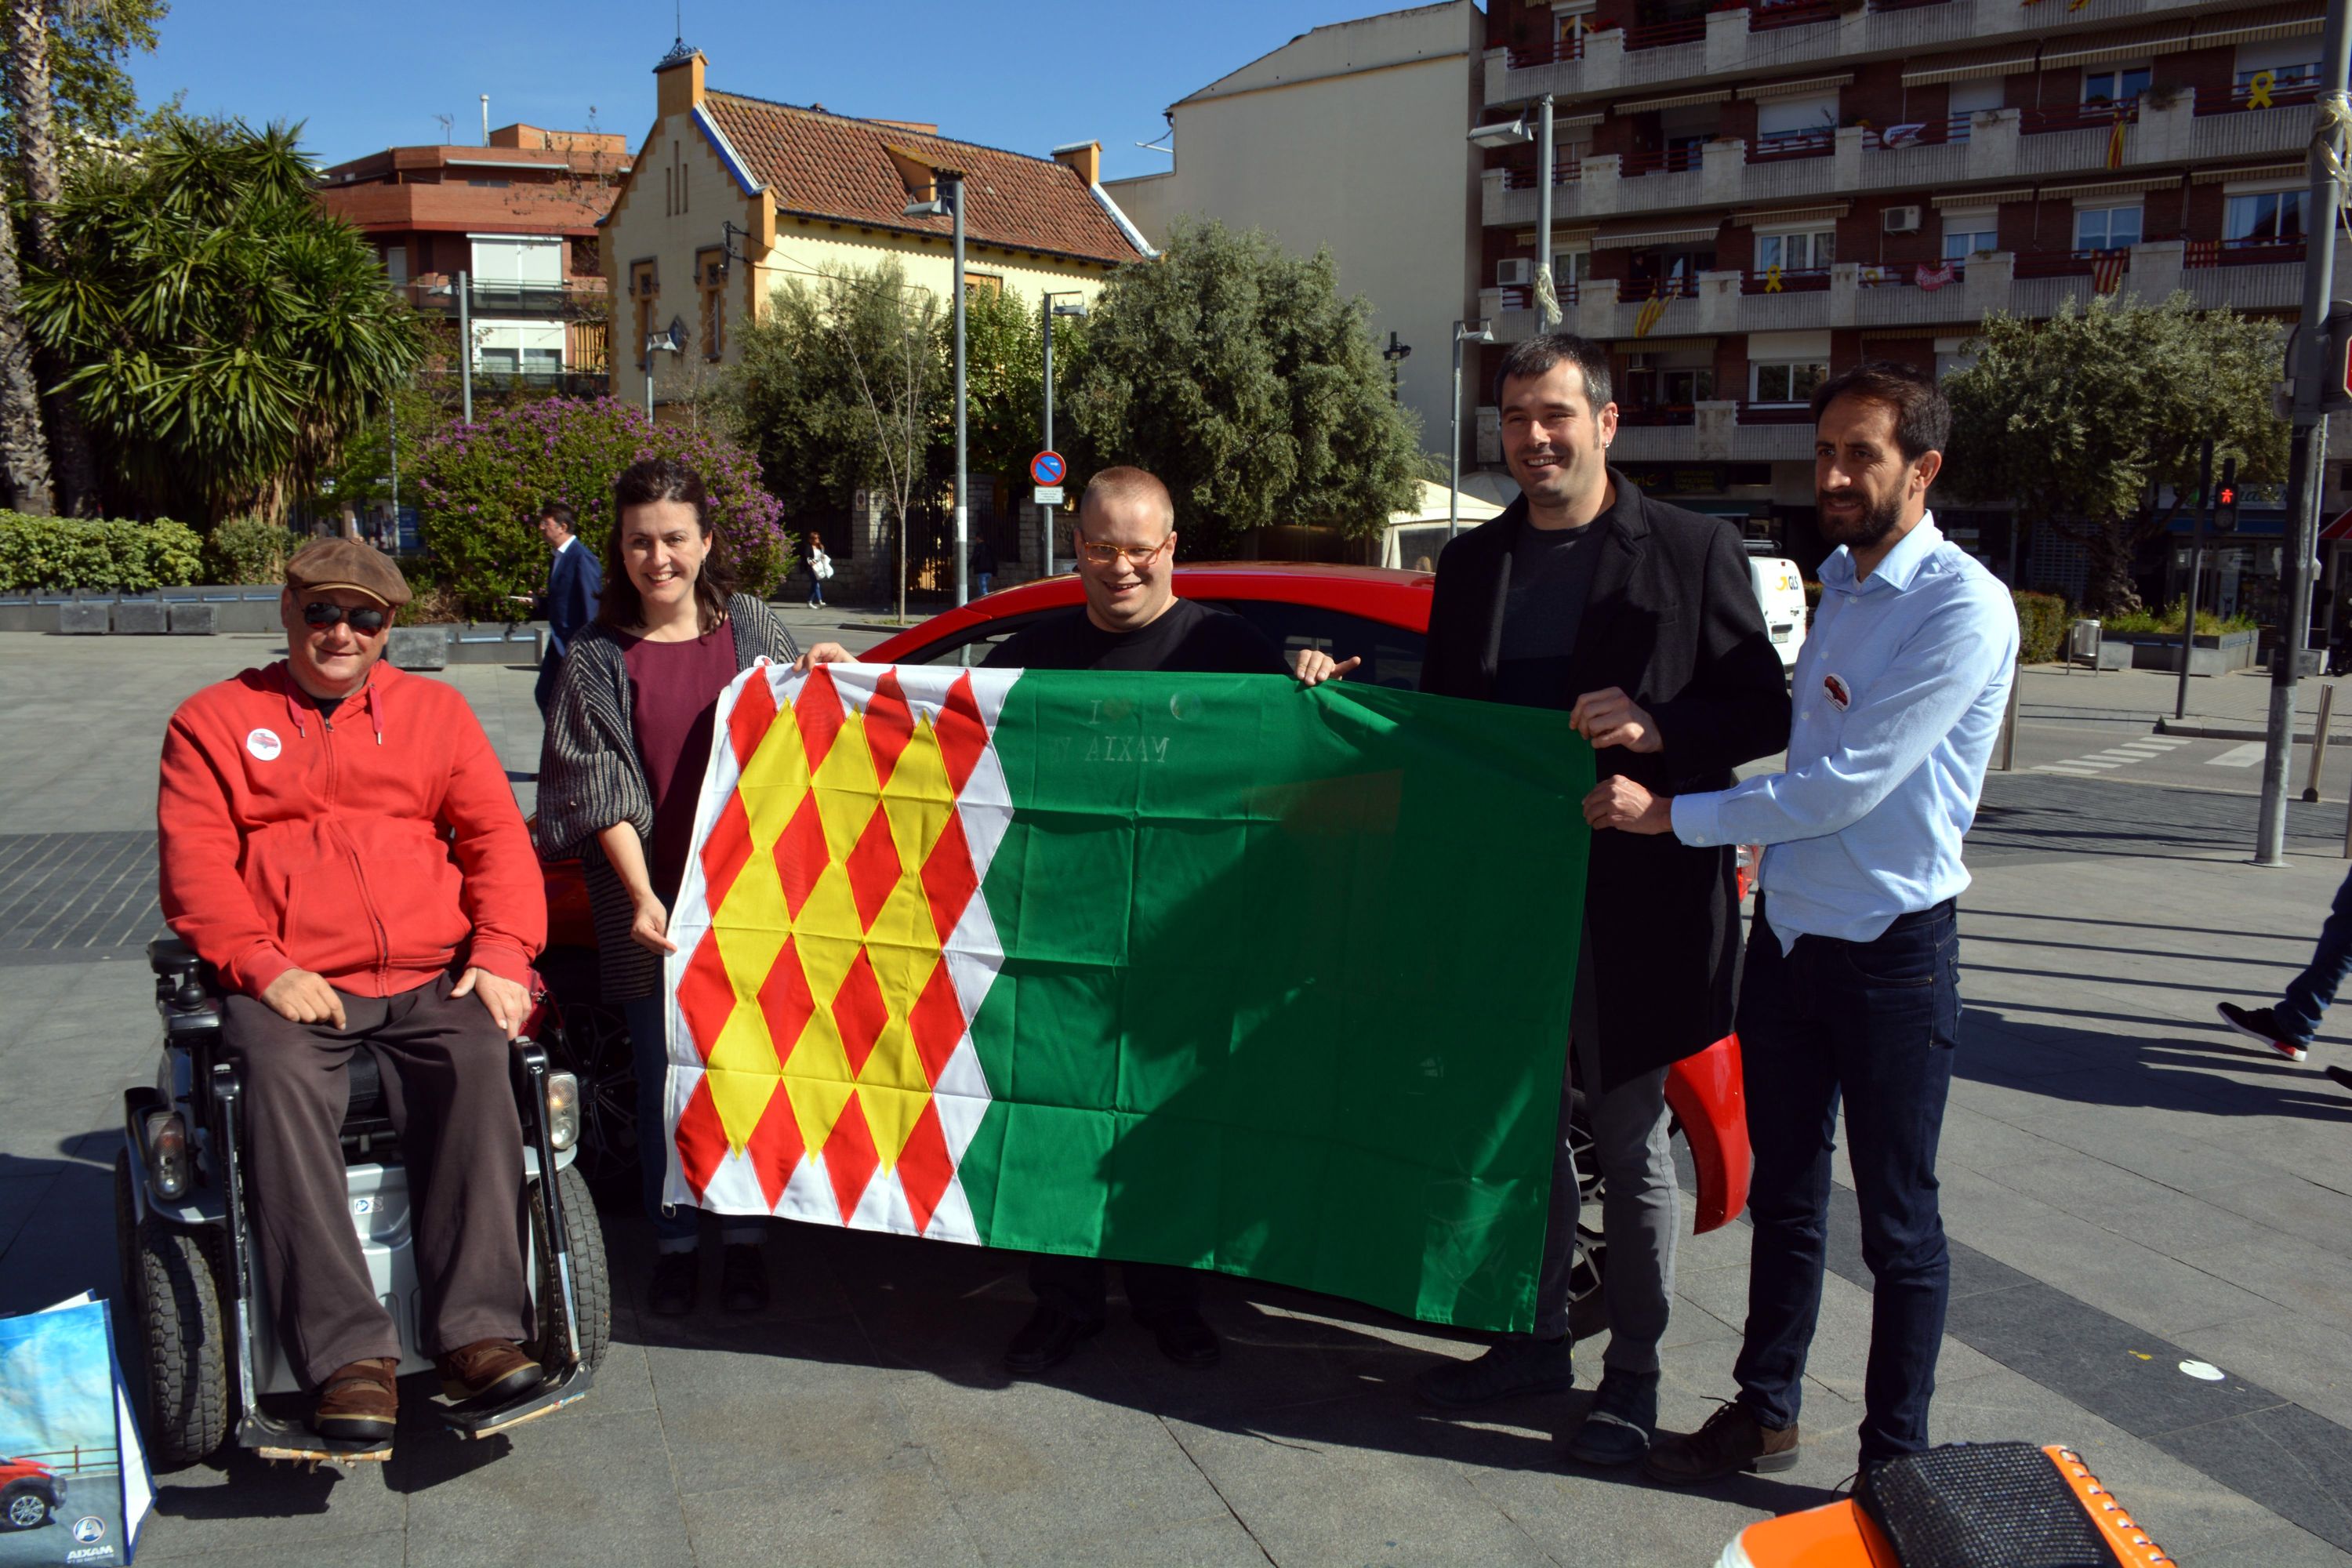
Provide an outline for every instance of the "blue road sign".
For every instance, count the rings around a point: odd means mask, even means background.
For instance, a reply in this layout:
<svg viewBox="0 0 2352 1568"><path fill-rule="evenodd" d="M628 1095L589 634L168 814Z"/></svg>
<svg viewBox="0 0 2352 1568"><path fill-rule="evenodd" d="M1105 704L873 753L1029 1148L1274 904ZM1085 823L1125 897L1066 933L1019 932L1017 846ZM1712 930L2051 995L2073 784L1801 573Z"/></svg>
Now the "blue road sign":
<svg viewBox="0 0 2352 1568"><path fill-rule="evenodd" d="M1045 450L1034 456L1028 468L1034 483L1040 486L1052 487L1059 484L1066 474L1066 462L1058 452Z"/></svg>

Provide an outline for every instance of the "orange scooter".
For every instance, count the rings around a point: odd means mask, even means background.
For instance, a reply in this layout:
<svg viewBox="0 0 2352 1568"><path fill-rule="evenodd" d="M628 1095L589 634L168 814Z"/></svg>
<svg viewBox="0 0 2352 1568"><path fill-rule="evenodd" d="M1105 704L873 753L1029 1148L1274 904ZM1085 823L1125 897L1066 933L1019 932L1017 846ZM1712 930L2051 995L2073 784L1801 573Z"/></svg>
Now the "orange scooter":
<svg viewBox="0 0 2352 1568"><path fill-rule="evenodd" d="M2059 1446L2000 1443L1948 1446L1875 1467L1848 1500L1750 1525L1725 1548L1716 1568L2178 1568L2073 1451Z"/></svg>

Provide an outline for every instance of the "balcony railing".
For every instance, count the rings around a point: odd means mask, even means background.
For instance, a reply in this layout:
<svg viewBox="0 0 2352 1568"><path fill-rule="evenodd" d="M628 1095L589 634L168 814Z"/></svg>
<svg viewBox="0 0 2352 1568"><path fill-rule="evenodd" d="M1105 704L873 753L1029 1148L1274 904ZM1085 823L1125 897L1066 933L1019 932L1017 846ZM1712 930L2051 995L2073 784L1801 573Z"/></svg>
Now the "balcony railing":
<svg viewBox="0 0 2352 1568"><path fill-rule="evenodd" d="M1696 423L1696 407L1690 405L1655 405L1643 406L1620 406L1619 420L1620 425L1640 427L1687 426Z"/></svg>
<svg viewBox="0 0 2352 1568"><path fill-rule="evenodd" d="M2200 116L2290 107L2314 102L2319 95L2320 82L2315 76L2303 79L2258 87L2251 83L2234 87L2226 94L2200 95L2193 112Z"/></svg>
<svg viewBox="0 0 2352 1568"><path fill-rule="evenodd" d="M1835 130L1824 128L1817 131L1779 133L1761 137L1748 147L1747 161L1752 164L1796 159L1833 156L1835 150Z"/></svg>
<svg viewBox="0 0 2352 1568"><path fill-rule="evenodd" d="M1865 151L1898 151L1908 147L1967 142L1969 139L1975 111L1965 111L1937 120L1895 126L1865 128L1864 145Z"/></svg>
<svg viewBox="0 0 2352 1568"><path fill-rule="evenodd" d="M2062 277L2098 277L2104 269L2112 269L2118 274L2128 270L2131 251L2124 247L2103 247L2045 252L2019 252L2015 258L2013 277L2020 279Z"/></svg>
<svg viewBox="0 0 2352 1568"><path fill-rule="evenodd" d="M1766 268L1743 272L1740 292L1748 295L1827 291L1831 287L1831 272L1827 268L1796 269Z"/></svg>
<svg viewBox="0 0 2352 1568"><path fill-rule="evenodd" d="M1742 401L1736 418L1738 424L1751 426L1782 426L1812 423L1812 416L1809 403L1780 404L1756 403Z"/></svg>
<svg viewBox="0 0 2352 1568"><path fill-rule="evenodd" d="M1748 7L1748 28L1751 33L1835 20L1845 7L1836 0L1760 0Z"/></svg>
<svg viewBox="0 0 2352 1568"><path fill-rule="evenodd" d="M578 282L563 284L513 283L475 280L468 283L467 304L474 316L569 317L603 313L611 298L600 279L593 286ZM456 315L457 300L455 280L426 278L412 281L400 289L421 312Z"/></svg>
<svg viewBox="0 0 2352 1568"><path fill-rule="evenodd" d="M1700 281L1696 273L1685 273L1664 279L1636 279L1620 285L1620 302L1637 304L1655 299L1696 299L1700 294Z"/></svg>
<svg viewBox="0 0 2352 1568"><path fill-rule="evenodd" d="M2057 108L2023 110L2021 115L2021 132L2029 135L2110 127L2119 120L2131 124L2139 119L2140 100L2135 99L2119 103L2102 100L2061 106Z"/></svg>
<svg viewBox="0 0 2352 1568"><path fill-rule="evenodd" d="M2306 259L2307 245L2303 237L2285 238L2244 238L2221 241L2204 240L2189 241L2186 246L2183 265L2188 268L2256 265L2266 263L2301 263Z"/></svg>
<svg viewBox="0 0 2352 1568"><path fill-rule="evenodd" d="M1511 68L1528 68L1578 60L1584 58L1584 35L1580 29L1552 41L1509 49L1508 63Z"/></svg>
<svg viewBox="0 0 2352 1568"><path fill-rule="evenodd" d="M1706 22L1704 16L1625 27L1622 47L1628 52L1703 41L1706 36Z"/></svg>
<svg viewBox="0 0 2352 1568"><path fill-rule="evenodd" d="M1572 183L1580 177L1580 163L1575 156L1560 155L1555 159L1553 180L1555 185ZM1538 184L1537 171L1532 167L1506 170L1504 184L1508 189L1532 189Z"/></svg>
<svg viewBox="0 0 2352 1568"><path fill-rule="evenodd" d="M1681 146L1625 153L1621 159L1619 170L1622 178L1632 178L1654 173L1679 173L1701 168L1703 159L1703 146L1697 142Z"/></svg>

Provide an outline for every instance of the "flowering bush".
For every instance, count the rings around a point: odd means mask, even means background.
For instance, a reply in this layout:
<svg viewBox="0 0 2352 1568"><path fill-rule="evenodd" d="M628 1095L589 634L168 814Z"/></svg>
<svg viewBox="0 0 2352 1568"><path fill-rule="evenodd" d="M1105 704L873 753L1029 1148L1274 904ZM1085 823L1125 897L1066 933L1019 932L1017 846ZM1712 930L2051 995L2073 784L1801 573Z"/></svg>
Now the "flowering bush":
<svg viewBox="0 0 2352 1568"><path fill-rule="evenodd" d="M568 504L575 512L581 544L603 557L611 524L613 486L621 470L637 460L665 456L696 468L705 479L719 559L731 569L740 591L765 595L793 565L776 500L761 488L753 458L719 437L651 423L641 409L614 401L551 398L488 413L472 425L455 425L427 443L421 461L419 525L426 559L419 575L445 586L465 614L483 619L519 619L512 595L529 595L544 584L547 550L537 531L538 509L553 501Z"/></svg>

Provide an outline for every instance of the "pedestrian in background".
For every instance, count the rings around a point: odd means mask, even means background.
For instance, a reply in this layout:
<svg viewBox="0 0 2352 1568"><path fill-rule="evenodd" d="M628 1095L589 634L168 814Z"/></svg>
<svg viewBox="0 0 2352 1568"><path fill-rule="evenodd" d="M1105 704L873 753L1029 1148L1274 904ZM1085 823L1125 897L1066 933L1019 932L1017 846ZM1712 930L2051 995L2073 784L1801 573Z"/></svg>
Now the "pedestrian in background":
<svg viewBox="0 0 2352 1568"><path fill-rule="evenodd" d="M2217 1005L2217 1013L2227 1026L2292 1061L2305 1061L2323 1016L2335 1001L2347 973L2352 972L2352 873L2339 886L2309 963L2290 984L2275 1006L2249 1008L2227 1001Z"/></svg>
<svg viewBox="0 0 2352 1568"><path fill-rule="evenodd" d="M573 510L563 502L551 502L541 509L538 528L552 552L546 585L537 605L550 624L549 639L533 695L542 716L548 714L563 659L573 639L596 618L603 584L601 567L593 554L575 539Z"/></svg>
<svg viewBox="0 0 2352 1568"><path fill-rule="evenodd" d="M1949 406L1929 373L1875 362L1833 376L1815 392L1817 509L1822 538L1839 546L1822 568L1822 599L1793 674L1795 720L1784 772L1672 798L1623 775L1604 780L1587 806L1595 828L1675 837L1688 845L1766 845L1738 1012L1751 1152L1751 1262L1744 1342L1733 1372L1739 1393L1698 1431L1654 1446L1646 1473L1673 1485L1795 1464L1801 1385L1821 1303L1834 1132L1841 1100L1874 1303L1859 1455L1864 1468L1923 1449L1948 1294L1948 1252L1939 1216L1936 1161L1960 1018L1956 899L1969 881L1960 853L2002 720L2020 639L2008 589L1937 529L1926 503L1949 433Z"/></svg>
<svg viewBox="0 0 2352 1568"><path fill-rule="evenodd" d="M1444 546L1432 607L1422 688L1442 694L1566 710L1597 750L1598 769L1664 790L1727 788L1735 767L1787 744L1790 705L1737 533L1727 523L1652 500L1605 457L1618 425L1606 353L1598 343L1564 332L1522 342L1507 354L1496 381L1505 457L1522 495L1498 517ZM1569 952L1550 931L1520 931L1511 960L1576 970L1570 1062L1563 1068L1546 1241L1538 1269L1534 1334L1500 1340L1475 1360L1445 1362L1415 1380L1422 1401L1453 1410L1572 1387L1571 1283L1576 1259L1580 1175L1568 1141L1572 1092L1580 1091L1589 1115L1610 1249L1602 1289L1612 1330L1598 1392L1566 1450L1585 1464L1628 1465L1644 1457L1655 1428L1662 1337L1668 1324L1679 1220L1664 1086L1670 1066L1730 1034L1740 946L1734 848L1606 834L1592 842L1583 939Z"/></svg>
<svg viewBox="0 0 2352 1568"><path fill-rule="evenodd" d="M992 591L992 578L997 569L997 558L991 541L983 534L976 542L973 549L971 564L979 596L984 596Z"/></svg>
<svg viewBox="0 0 2352 1568"><path fill-rule="evenodd" d="M835 573L834 562L822 546L821 536L812 531L807 538L807 569L810 580L808 605L813 608L824 608L824 584Z"/></svg>

